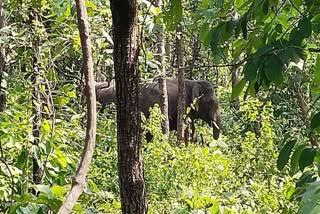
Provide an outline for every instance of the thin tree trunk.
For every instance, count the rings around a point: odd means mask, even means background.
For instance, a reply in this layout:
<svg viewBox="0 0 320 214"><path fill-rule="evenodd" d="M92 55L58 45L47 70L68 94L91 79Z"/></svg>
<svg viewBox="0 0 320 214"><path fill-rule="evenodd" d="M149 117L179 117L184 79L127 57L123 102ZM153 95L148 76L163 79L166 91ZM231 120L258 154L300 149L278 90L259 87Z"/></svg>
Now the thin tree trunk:
<svg viewBox="0 0 320 214"><path fill-rule="evenodd" d="M198 36L194 36L193 39L193 46L192 50L193 50L192 58L190 64L190 68L188 73L188 77L189 79L193 79L193 68L199 56L200 52L201 45L199 44L199 40Z"/></svg>
<svg viewBox="0 0 320 214"><path fill-rule="evenodd" d="M183 47L182 28L180 24L179 25L176 30L176 51L177 59L176 63L178 70L178 106L177 127L177 134L178 144L185 142L184 129L184 118L183 118L185 111L185 85L184 78L185 80L184 73L184 69L182 68L184 65Z"/></svg>
<svg viewBox="0 0 320 214"><path fill-rule="evenodd" d="M147 205L145 196L146 194L144 178L143 163L141 151L141 114L139 102L139 86L138 55L139 57L138 33L137 0L130 1L128 0L119 1L115 0L110 0L111 4L112 17L113 21L113 34L114 50L113 54L116 86L117 104L117 130L118 152L118 169L120 189L122 214L143 214L147 213Z"/></svg>
<svg viewBox="0 0 320 214"><path fill-rule="evenodd" d="M62 214L66 213L70 213L74 205L81 194L85 185L85 181L94 151L96 134L96 105L95 84L93 70L93 64L91 44L90 31L86 7L85 4L85 0L76 0L77 11L78 17L78 26L80 34L81 43L83 55L83 70L85 78L86 87L85 90L85 94L87 98L87 119L86 136L84 148L81 159L79 167L72 181L72 187L58 213Z"/></svg>
<svg viewBox="0 0 320 214"><path fill-rule="evenodd" d="M165 54L168 62L170 62L171 53L170 42L170 34L167 34L165 38Z"/></svg>
<svg viewBox="0 0 320 214"><path fill-rule="evenodd" d="M239 81L239 71L238 66L232 66L231 69L231 76L232 88L234 88L237 84ZM231 104L236 110L239 110L239 99L238 97L234 99Z"/></svg>
<svg viewBox="0 0 320 214"><path fill-rule="evenodd" d="M32 91L32 95L31 99L32 103L32 113L33 117L32 124L32 130L33 140L32 144L38 147L40 140L41 115L42 109L41 96L39 91L40 83L40 69L38 59L40 51L39 45L39 39L36 35L33 41L33 54L32 63L33 71L31 75ZM41 184L42 180L43 170L39 162L41 161L36 157L34 153L32 161L33 165L33 182L36 184ZM38 16L37 12L30 12L29 19L31 24L33 20L38 22ZM32 29L34 33L36 29Z"/></svg>
<svg viewBox="0 0 320 214"><path fill-rule="evenodd" d="M5 50L3 46L0 46L0 112L4 111L6 104L6 98L5 94L3 90L2 84L3 76L5 75L3 75L5 68ZM4 22L3 5L3 0L0 0L0 29L4 27Z"/></svg>
<svg viewBox="0 0 320 214"><path fill-rule="evenodd" d="M310 130L309 115L310 108L308 105L301 87L299 84L295 83L294 85L294 89L298 102L301 112L301 117L308 132L309 128ZM317 138L315 136L313 131L311 129L308 133L308 136L310 140L311 144L311 145L317 148L318 146Z"/></svg>
<svg viewBox="0 0 320 214"><path fill-rule="evenodd" d="M165 58L165 54L164 31L164 26L162 23L159 27L159 32L157 35L157 50L158 56L157 54L157 59L160 63L160 71L161 73L159 79L159 84L160 98L159 96L160 102L160 108L162 113L164 117L164 119L161 124L163 133L167 136L165 137L168 138L169 132L169 127L168 106L168 101L167 88L166 79ZM155 5L160 8L161 11L163 7L163 5L162 0L156 0Z"/></svg>

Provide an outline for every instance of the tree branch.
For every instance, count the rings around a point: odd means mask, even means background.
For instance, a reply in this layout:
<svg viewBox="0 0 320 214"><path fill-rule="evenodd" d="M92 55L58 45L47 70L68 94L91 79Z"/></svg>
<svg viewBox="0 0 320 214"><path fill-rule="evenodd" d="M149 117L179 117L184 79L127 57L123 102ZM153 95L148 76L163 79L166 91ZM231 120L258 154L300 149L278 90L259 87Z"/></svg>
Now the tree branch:
<svg viewBox="0 0 320 214"><path fill-rule="evenodd" d="M74 205L81 194L85 185L85 181L86 177L93 154L95 145L96 127L96 103L95 86L93 70L93 65L90 32L86 9L85 4L85 0L76 0L77 9L78 13L78 26L80 33L81 42L83 54L83 69L85 77L86 84L86 88L87 106L88 111L86 136L84 148L80 164L75 176L72 181L72 186L63 205L61 207L58 213L61 214L70 213Z"/></svg>

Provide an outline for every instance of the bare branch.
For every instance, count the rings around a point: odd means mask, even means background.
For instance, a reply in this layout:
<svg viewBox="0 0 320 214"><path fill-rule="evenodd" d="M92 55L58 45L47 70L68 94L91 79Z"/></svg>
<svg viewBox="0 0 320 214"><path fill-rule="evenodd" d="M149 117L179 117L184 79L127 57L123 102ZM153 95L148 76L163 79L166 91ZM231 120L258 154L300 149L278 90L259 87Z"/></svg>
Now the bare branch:
<svg viewBox="0 0 320 214"><path fill-rule="evenodd" d="M93 65L91 44L89 24L88 22L87 13L84 0L76 0L77 9L78 13L78 26L80 33L81 42L83 54L83 69L85 77L86 86L87 106L88 111L86 136L84 148L80 164L75 176L72 181L72 186L70 191L67 196L66 200L60 209L58 213L61 214L70 213L74 205L81 194L83 190L85 183L86 176L90 165L94 150L95 145L96 127L96 105L95 84L93 70Z"/></svg>

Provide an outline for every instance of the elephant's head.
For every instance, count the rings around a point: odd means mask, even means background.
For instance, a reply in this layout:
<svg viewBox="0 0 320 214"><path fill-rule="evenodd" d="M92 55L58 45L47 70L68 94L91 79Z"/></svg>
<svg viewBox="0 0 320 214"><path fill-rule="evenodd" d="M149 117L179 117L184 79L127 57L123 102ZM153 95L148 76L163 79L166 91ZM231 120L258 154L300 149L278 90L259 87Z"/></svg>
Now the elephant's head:
<svg viewBox="0 0 320 214"><path fill-rule="evenodd" d="M96 93L96 99L102 106L102 110L105 108L106 104L115 103L116 101L116 93L115 86L113 82L109 83L107 82L104 82L100 83L96 83L95 87Z"/></svg>
<svg viewBox="0 0 320 214"><path fill-rule="evenodd" d="M219 137L220 133L221 117L220 113L218 100L215 94L211 83L207 81L193 81L192 90L192 100L195 100L195 111L194 113L196 117L201 119L205 121L209 124L209 126L213 128L213 136L216 141Z"/></svg>

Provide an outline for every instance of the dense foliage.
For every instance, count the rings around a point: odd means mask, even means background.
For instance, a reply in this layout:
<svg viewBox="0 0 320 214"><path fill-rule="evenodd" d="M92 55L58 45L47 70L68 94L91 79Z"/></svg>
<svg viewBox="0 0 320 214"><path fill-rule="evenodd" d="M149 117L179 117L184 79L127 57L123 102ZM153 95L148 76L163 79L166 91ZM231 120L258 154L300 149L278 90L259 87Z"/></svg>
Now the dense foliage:
<svg viewBox="0 0 320 214"><path fill-rule="evenodd" d="M139 18L141 29L141 53L139 59L139 67L142 81L149 81L159 74L156 58L156 36L160 22L166 25L167 75L175 76L175 55L174 30L179 22L184 26L184 48L186 76L191 79L207 79L213 83L219 100L223 119L223 136L217 141L213 140L212 132L208 126L201 121L197 122L197 142L186 147L177 147L175 133L171 134L168 142L161 133L159 109L154 107L150 119L144 120L143 131L150 130L154 135L153 142L147 144L144 139L143 152L149 213L319 213L320 187L319 179L320 151L318 147L320 131L320 38L320 2L316 0L248 0L224 1L190 0L182 2L178 0L167 1L164 12L153 6L151 1L141 0ZM83 80L81 69L81 51L79 34L76 23L76 10L74 0L4 0L4 25L0 30L0 44L5 50L5 69L1 76L1 91L6 97L6 108L0 115L0 213L55 213L62 204L78 165L84 141L86 113L84 109ZM117 166L117 153L115 108L114 104L98 115L97 145L84 192L73 210L77 213L120 213L120 205ZM108 1L103 0L86 1L91 25L96 77L97 81L113 79L113 69L111 27L111 14ZM39 144L35 145L32 122L34 117L33 107L41 104L41 124ZM32 177L33 158L43 169L42 184L34 184ZM31 81L35 63L39 72L37 86ZM35 86L40 91L40 102L34 101L32 91Z"/></svg>

